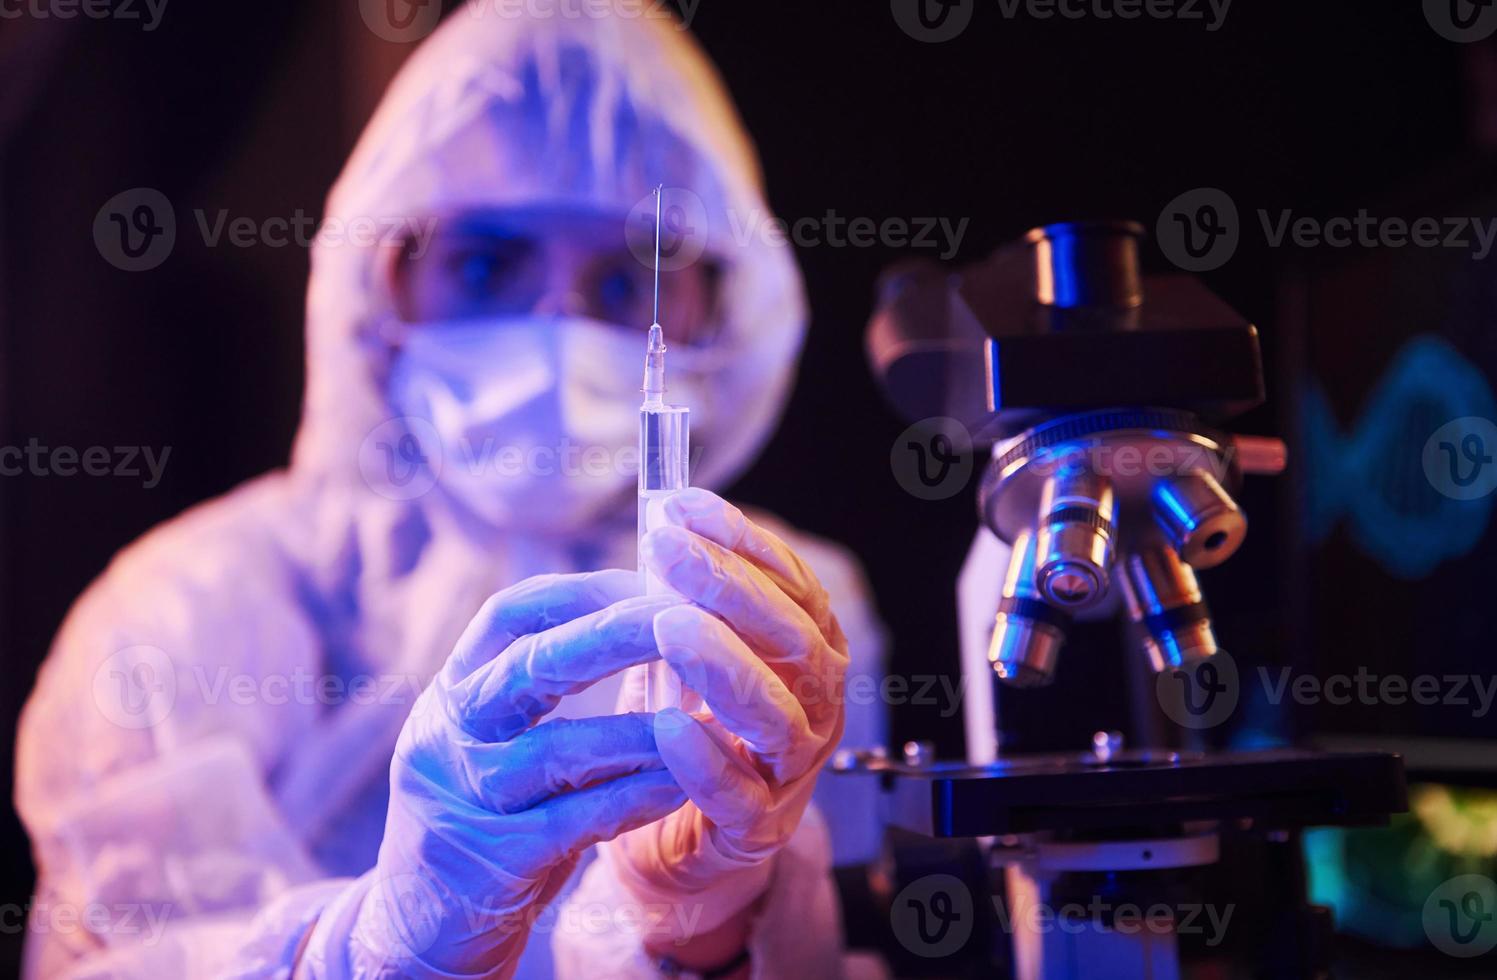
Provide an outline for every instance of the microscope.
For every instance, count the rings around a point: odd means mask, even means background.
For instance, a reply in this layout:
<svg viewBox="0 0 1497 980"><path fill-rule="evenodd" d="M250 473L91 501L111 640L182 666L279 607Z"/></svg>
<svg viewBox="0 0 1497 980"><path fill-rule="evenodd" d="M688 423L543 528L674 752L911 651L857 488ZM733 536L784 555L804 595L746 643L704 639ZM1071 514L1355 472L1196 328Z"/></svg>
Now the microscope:
<svg viewBox="0 0 1497 980"><path fill-rule="evenodd" d="M1222 648L1197 573L1227 561L1244 541L1249 524L1236 499L1245 478L1282 472L1286 449L1277 439L1231 435L1219 426L1265 399L1256 328L1188 274L1143 275L1138 251L1143 228L1131 222L1101 221L1044 225L972 266L953 271L928 262L887 272L866 338L870 359L889 399L907 419L955 422L991 453L977 495L981 523L1008 548L1007 569L987 586L996 598L987 653L993 683L1022 692L1048 684L1066 667L1062 649L1076 622L1118 617L1124 657L1158 699L1134 699L1132 730L1157 735L1160 745L1126 748L1119 732L1102 731L1072 754L1008 755L995 737L991 756L943 764L913 743L902 758L843 756L840 769L878 772L885 790L886 820L903 838L876 876L894 926L913 909L920 927L896 949L899 975L1012 976L1019 980L1068 980L1085 977L1163 980L1192 976L1314 977L1328 970L1329 916L1306 902L1299 833L1304 827L1380 823L1406 807L1402 762L1392 754L1280 750L1211 752L1200 738L1236 670ZM1214 903L1237 913L1237 941L1203 945L1181 911ZM981 935L937 956L926 943L960 908ZM1118 909L1152 910L1144 927L1120 919ZM993 702L969 675L968 704ZM961 894L926 895L936 880Z"/></svg>

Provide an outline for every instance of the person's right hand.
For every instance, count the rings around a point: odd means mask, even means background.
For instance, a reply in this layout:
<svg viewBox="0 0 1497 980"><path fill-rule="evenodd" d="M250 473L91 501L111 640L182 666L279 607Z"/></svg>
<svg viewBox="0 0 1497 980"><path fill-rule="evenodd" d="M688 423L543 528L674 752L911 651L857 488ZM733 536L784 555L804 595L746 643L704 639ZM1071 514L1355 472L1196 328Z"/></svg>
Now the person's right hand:
<svg viewBox="0 0 1497 980"><path fill-rule="evenodd" d="M391 766L391 799L377 865L364 879L348 952L352 975L385 977L510 976L536 913L566 881L580 850L656 820L682 806L686 798L657 755L650 714L635 714L540 722L560 699L620 670L657 657L652 624L657 613L684 601L674 596L639 596L636 572L618 571L533 577L493 596L466 629L449 660L418 701L402 730Z"/></svg>

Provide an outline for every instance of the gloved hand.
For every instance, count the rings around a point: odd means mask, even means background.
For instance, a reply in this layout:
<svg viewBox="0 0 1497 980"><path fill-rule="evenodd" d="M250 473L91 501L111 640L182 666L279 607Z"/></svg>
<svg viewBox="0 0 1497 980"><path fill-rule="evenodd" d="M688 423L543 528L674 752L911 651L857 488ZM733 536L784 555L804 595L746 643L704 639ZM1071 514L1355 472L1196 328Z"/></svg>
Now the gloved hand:
<svg viewBox="0 0 1497 980"><path fill-rule="evenodd" d="M677 596L638 596L638 574L623 570L531 578L492 597L468 626L445 666L421 696L400 735L391 768L391 799L377 865L354 886L363 891L322 916L355 915L347 950L347 974L362 977L510 976L538 910L565 882L581 849L659 819L682 805L686 799L657 753L650 715L635 714L537 723L564 696L631 665L655 658L654 620L662 611L683 604Z"/></svg>
<svg viewBox="0 0 1497 980"><path fill-rule="evenodd" d="M767 886L774 854L791 838L809 804L819 770L839 742L844 726L843 683L848 661L845 639L818 579L782 540L712 493L695 487L668 498L663 507L664 526L653 526L641 543L647 567L690 603L663 610L654 619L654 636L661 655L700 702L688 695L682 705L694 712L666 709L655 714L654 731L660 756L692 802L659 822L624 834L602 849L620 881L641 902L691 906L695 935L709 931L751 903ZM637 711L643 708L644 670L638 667L626 677L620 710Z"/></svg>

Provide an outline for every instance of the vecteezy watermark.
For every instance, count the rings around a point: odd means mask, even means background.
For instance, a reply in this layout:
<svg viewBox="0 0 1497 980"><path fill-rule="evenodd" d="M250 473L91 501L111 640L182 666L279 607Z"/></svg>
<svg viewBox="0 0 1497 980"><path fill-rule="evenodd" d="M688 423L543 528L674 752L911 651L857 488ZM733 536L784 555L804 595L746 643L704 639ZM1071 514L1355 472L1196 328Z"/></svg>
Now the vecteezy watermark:
<svg viewBox="0 0 1497 980"><path fill-rule="evenodd" d="M1119 935L1200 936L1205 947L1214 948L1224 943L1236 906L1189 902L1141 904L1116 901L1114 897L1095 895L1058 904L1038 902L1011 909L1000 896L990 895L985 898L992 906L992 921L1005 935L1026 935L1106 933ZM908 952L926 959L954 956L970 941L979 912L977 900L964 882L951 874L924 875L908 884L897 895L889 910L893 935Z"/></svg>
<svg viewBox="0 0 1497 980"><path fill-rule="evenodd" d="M1038 20L1057 18L1072 20L1088 19L1101 21L1149 19L1202 23L1207 32L1215 32L1222 27L1233 0L997 0L997 5L1004 18L1012 20L1022 15Z"/></svg>
<svg viewBox="0 0 1497 980"><path fill-rule="evenodd" d="M894 21L906 35L923 43L940 43L951 40L961 35L970 24L977 0L891 0L891 11Z"/></svg>
<svg viewBox="0 0 1497 980"><path fill-rule="evenodd" d="M929 501L949 499L959 493L969 484L974 468L973 446L970 432L959 420L947 417L934 417L916 422L907 428L895 439L890 452L890 464L895 480L901 488L916 498Z"/></svg>
<svg viewBox="0 0 1497 980"><path fill-rule="evenodd" d="M231 217L226 209L217 210L211 217L204 209L195 209L193 213L204 243L209 247L218 247L222 242L237 248L248 248L262 245L271 248L324 246L329 247L349 246L363 248L393 245L404 245L413 259L424 255L436 230L438 219L434 216L418 219L399 216L357 216L349 219L330 217L320 223L299 208L289 217L274 216L261 219L245 216Z"/></svg>
<svg viewBox="0 0 1497 980"><path fill-rule="evenodd" d="M1303 707L1387 706L1396 708L1412 705L1460 710L1479 720L1488 717L1497 701L1497 675L1455 674L1378 674L1361 665L1354 672L1319 675L1297 672L1291 667L1257 666L1248 679L1242 676L1233 658L1223 650L1208 658L1165 671L1156 676L1156 696L1167 717L1183 727L1194 729L1211 729L1229 721L1250 681L1257 683L1262 703L1278 707L1288 702Z"/></svg>
<svg viewBox="0 0 1497 980"><path fill-rule="evenodd" d="M378 948L399 958L416 957L430 949L440 935L443 903L434 886L421 875L407 872L403 873L377 875L370 885L363 904L371 914L361 916L360 925L366 938Z"/></svg>
<svg viewBox="0 0 1497 980"><path fill-rule="evenodd" d="M346 677L298 668L288 673L252 674L232 671L228 666L196 663L179 667L164 649L149 645L136 645L114 652L97 667L93 675L92 690L95 706L113 725L132 730L152 728L167 720L182 693L189 692L193 701L210 707L264 705L275 707L291 705L326 707L341 705L413 705L430 679L410 673L360 674Z"/></svg>
<svg viewBox="0 0 1497 980"><path fill-rule="evenodd" d="M654 19L666 22L683 30L690 26L702 0L678 0L679 16L667 0L470 0L463 9L464 15L476 18L492 17L533 20L555 19L570 20L612 18L622 20Z"/></svg>
<svg viewBox="0 0 1497 980"><path fill-rule="evenodd" d="M890 217L879 219L865 216L848 218L829 208L824 215L787 220L756 210L743 215L730 211L728 215L731 236L737 246L746 246L756 241L778 248L791 244L799 247L866 248L878 246L930 250L939 250L938 257L944 262L957 254L971 218L963 218L957 221L944 217Z"/></svg>
<svg viewBox="0 0 1497 980"><path fill-rule="evenodd" d="M1101 439L1074 442L1037 455L1026 464L1026 472L1045 477L1064 471L1082 471L1112 478L1130 479L1145 476L1160 478L1207 474L1224 483L1228 478L1238 449L1231 444L1218 450L1198 445L1179 445L1163 441L1148 443L1131 442L1114 444ZM955 495L967 486L975 465L970 433L960 421L949 417L934 417L914 423L897 436L890 453L891 470L900 486L912 495L925 500L943 500Z"/></svg>
<svg viewBox="0 0 1497 980"><path fill-rule="evenodd" d="M1497 239L1497 220L1464 216L1403 218L1373 216L1364 207L1353 216L1340 216L1322 219L1305 216L1295 217L1292 210L1284 209L1271 216L1267 209L1259 209L1258 214L1269 247L1279 248L1287 241L1301 248L1329 247L1338 249L1353 247L1371 248L1436 247L1472 250L1474 244L1473 259L1486 259Z"/></svg>
<svg viewBox="0 0 1497 980"><path fill-rule="evenodd" d="M178 681L175 666L163 649L149 645L136 645L116 651L104 660L95 671L92 683L93 702L107 720L122 728L133 730L148 729L159 724L169 716L176 699Z"/></svg>
<svg viewBox="0 0 1497 980"><path fill-rule="evenodd" d="M1430 26L1443 38L1460 43L1468 43L1483 40L1497 31L1497 4L1492 0L1423 0L1423 11Z"/></svg>
<svg viewBox="0 0 1497 980"><path fill-rule="evenodd" d="M359 447L358 466L366 486L391 500L412 500L429 492L446 473L471 480L565 479L570 480L631 480L638 475L639 457L637 444L616 445L576 442L564 437L555 444L505 444L490 436L476 441L465 436L446 442L431 422L418 416L402 416L382 422L367 435ZM690 463L693 468L700 462L702 447L694 447Z"/></svg>
<svg viewBox="0 0 1497 980"><path fill-rule="evenodd" d="M1115 901L1100 895L1091 895L1086 902L1072 901L1057 905L1038 903L1024 907L1016 917L1007 913L1003 904L995 900L994 905L1001 929L1006 933L1023 932L1033 934L1057 933L1078 935L1089 932L1106 932L1124 935L1201 936L1205 947L1214 948L1224 942L1236 906L1189 902L1141 904Z"/></svg>
<svg viewBox="0 0 1497 980"><path fill-rule="evenodd" d="M394 43L412 43L423 39L433 31L441 20L442 8L440 0L359 0L359 10L366 27L380 39Z"/></svg>
<svg viewBox="0 0 1497 980"><path fill-rule="evenodd" d="M1497 696L1497 677L1466 674L1421 674L1413 676L1371 673L1365 666L1359 666L1354 674L1334 674L1323 676L1297 674L1287 666L1274 671L1261 665L1257 670L1268 703L1276 706L1288 699L1301 706L1331 705L1337 707L1351 705L1400 707L1409 704L1469 709L1472 718L1486 718Z"/></svg>
<svg viewBox="0 0 1497 980"><path fill-rule="evenodd" d="M1497 882L1482 874L1466 874L1451 878L1432 891L1425 903L1422 916L1425 933L1436 948L1453 957L1468 958L1485 955L1497 947Z"/></svg>
<svg viewBox="0 0 1497 980"><path fill-rule="evenodd" d="M471 0L453 13L454 18L521 20L572 20L613 18L622 20L659 19L682 29L688 29L702 0L679 0L679 16L666 0ZM377 36L393 43L409 44L422 40L438 27L442 14L441 0L360 0L360 12L366 26Z"/></svg>
<svg viewBox="0 0 1497 980"><path fill-rule="evenodd" d="M1216 727L1231 718L1240 700L1241 682L1235 660L1225 650L1219 650L1212 656L1159 672L1155 677L1156 698L1167 717L1184 728L1202 730Z"/></svg>
<svg viewBox="0 0 1497 980"><path fill-rule="evenodd" d="M1160 478L1207 473L1221 483L1228 479L1237 449L1233 444L1217 450L1198 445L1179 445L1167 441L1111 443L1099 438L1082 443L1074 443L1036 456L1028 465L1028 471L1041 476L1077 470L1111 478L1130 479L1145 476Z"/></svg>
<svg viewBox="0 0 1497 980"><path fill-rule="evenodd" d="M742 249L757 245L780 248L792 245L803 248L863 248L880 247L936 251L940 260L950 260L959 250L971 218L845 216L830 208L823 215L786 219L754 207L746 211L730 208L726 214L726 243ZM707 208L701 197L687 188L666 187L661 190L659 226L660 268L666 272L686 268L701 259L710 244L711 230ZM630 251L643 265L654 268L656 240L656 202L653 192L636 202L626 218L625 237Z"/></svg>
<svg viewBox="0 0 1497 980"><path fill-rule="evenodd" d="M970 939L976 916L975 903L970 890L962 880L952 875L938 874L923 876L909 883L896 896L890 908L891 927L896 938L905 949L924 958L940 958L950 956L960 951Z"/></svg>
<svg viewBox="0 0 1497 980"><path fill-rule="evenodd" d="M434 452L427 447L441 447L442 441L439 433L428 420L413 415L386 420L374 428L361 443L358 455L358 464L363 481L370 489L392 500L413 500L425 495L437 484L445 466L445 453L439 450Z"/></svg>
<svg viewBox="0 0 1497 980"><path fill-rule="evenodd" d="M1497 219L1468 216L1377 216L1362 207L1354 214L1321 218L1295 214L1292 209L1258 209L1256 215L1268 247L1275 248L1449 248L1469 251L1474 260L1485 260L1497 243ZM1179 195L1162 208L1156 224L1156 237L1166 258L1185 271L1200 272L1220 268L1234 255L1244 234L1236 204L1224 190L1202 186Z"/></svg>
<svg viewBox="0 0 1497 980"><path fill-rule="evenodd" d="M169 0L0 0L0 21L26 18L68 20L76 19L129 21L140 22L143 31L152 32L159 26Z"/></svg>
<svg viewBox="0 0 1497 980"><path fill-rule="evenodd" d="M12 935L28 932L39 935L48 934L72 936L82 933L92 937L129 937L128 942L150 947L159 942L168 920L175 910L174 905L126 902L114 903L92 902L80 904L65 902L32 902L23 904L13 903L0 904L0 934Z"/></svg>
<svg viewBox="0 0 1497 980"><path fill-rule="evenodd" d="M655 193L646 194L630 210L625 220L624 236L626 244L635 258L648 268L654 268L658 237L659 266L662 271L677 271L691 266L702 258L708 247L711 229L705 203L699 195L687 188L667 186L661 189L658 204L659 223L657 232L657 202Z"/></svg>
<svg viewBox="0 0 1497 980"><path fill-rule="evenodd" d="M95 244L103 258L112 265L124 271L144 271L156 268L172 253L176 238L176 225L174 208L164 194L154 188L140 187L120 192L105 202L96 215L93 227Z"/></svg>
<svg viewBox="0 0 1497 980"><path fill-rule="evenodd" d="M512 899L492 900L465 895L460 898L467 927L473 934L492 931L544 936L551 934L601 936L625 934L671 941L675 945L685 945L696 935L704 908L701 904L576 901L536 904L517 909Z"/></svg>
<svg viewBox="0 0 1497 980"><path fill-rule="evenodd" d="M81 448L66 446L50 447L42 444L38 438L32 437L22 446L0 446L0 477L70 477L77 476L143 479L143 489L154 489L161 481L172 447L126 446L109 447L97 445Z"/></svg>
<svg viewBox="0 0 1497 980"><path fill-rule="evenodd" d="M867 706L936 708L941 718L950 718L959 711L965 695L966 679L944 674L879 674L856 672L837 679L802 673L785 683L774 677L744 674L732 676L729 694L735 704L777 703L788 700L807 706L827 704ZM668 657L686 687L703 691L708 685L704 667L696 660L675 660Z"/></svg>
<svg viewBox="0 0 1497 980"><path fill-rule="evenodd" d="M1446 423L1432 433L1422 449L1421 460L1426 478L1439 493L1456 500L1474 500L1487 496L1497 489L1497 465L1493 465L1497 447L1497 426L1489 419L1473 416L1456 419Z"/></svg>
<svg viewBox="0 0 1497 980"><path fill-rule="evenodd" d="M1222 28L1233 0L997 0L998 14L1008 21L1023 17L1041 21L1055 19L1104 21L1149 19L1201 23L1209 33ZM896 23L908 36L925 43L941 43L959 37L970 25L976 5L975 0L891 0L891 12Z"/></svg>
<svg viewBox="0 0 1497 980"><path fill-rule="evenodd" d="M439 221L435 216L409 217L397 215L330 217L320 223L300 208L288 216L253 217L231 215L227 209L210 210L199 208L192 210L193 223L206 247L213 248L225 245L237 248L261 247L281 248L402 246L416 259L426 252ZM124 271L147 271L163 264L174 251L179 231L174 206L158 189L142 187L115 194L96 214L93 230L96 246L104 260Z"/></svg>
<svg viewBox="0 0 1497 980"><path fill-rule="evenodd" d="M1209 271L1220 267L1235 253L1240 237L1240 224L1235 202L1221 189L1202 187L1183 192L1164 206L1156 223L1156 239L1166 258L1183 270L1195 272Z"/></svg>

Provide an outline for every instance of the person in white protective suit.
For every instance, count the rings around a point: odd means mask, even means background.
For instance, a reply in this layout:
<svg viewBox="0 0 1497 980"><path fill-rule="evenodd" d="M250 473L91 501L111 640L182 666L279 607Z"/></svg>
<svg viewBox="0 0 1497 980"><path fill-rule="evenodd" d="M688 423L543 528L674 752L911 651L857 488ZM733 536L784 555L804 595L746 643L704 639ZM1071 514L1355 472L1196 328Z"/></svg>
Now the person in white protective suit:
<svg viewBox="0 0 1497 980"><path fill-rule="evenodd" d="M816 777L837 743L882 744L880 707L842 703L843 676L878 671L880 632L857 566L837 548L731 506L704 488L672 497L641 549L670 594L638 595L633 469L566 463L568 448L602 449L610 461L633 445L650 273L624 246L624 217L662 183L700 200L703 256L664 277L672 399L691 405L697 487L722 487L747 466L773 430L792 382L807 312L790 250L761 240L733 241L729 216L767 213L754 153L710 64L676 24L653 17L500 17L482 7L454 12L399 73L329 197L328 221L373 220L405 231L376 245L328 236L314 246L307 315L308 389L291 465L185 514L123 551L69 612L22 717L16 797L40 868L25 963L29 977L424 977L481 976L652 977L679 967L719 976L834 977L841 970L830 836L810 797L815 787L845 861L869 858L875 833L871 800ZM639 665L660 656L712 710L643 712Z"/></svg>

